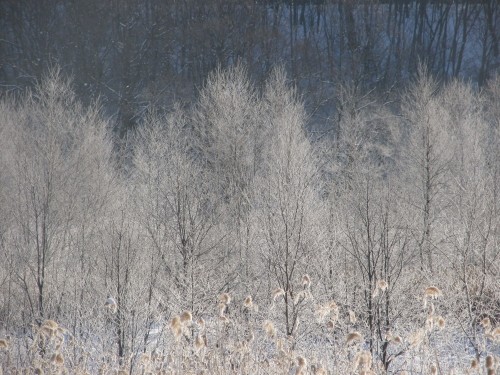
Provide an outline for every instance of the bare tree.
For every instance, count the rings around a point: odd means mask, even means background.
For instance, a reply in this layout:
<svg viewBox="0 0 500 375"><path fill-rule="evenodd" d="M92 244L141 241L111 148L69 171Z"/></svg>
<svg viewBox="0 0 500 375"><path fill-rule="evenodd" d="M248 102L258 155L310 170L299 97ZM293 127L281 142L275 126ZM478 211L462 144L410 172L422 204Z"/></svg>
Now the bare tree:
<svg viewBox="0 0 500 375"><path fill-rule="evenodd" d="M304 109L297 97L295 90L287 85L286 78L282 70L276 70L267 83L264 99L266 110L266 136L268 141L264 151L265 165L258 175L257 192L254 205L255 215L260 229L260 241L259 245L271 283L284 291L284 305L281 314L287 335L295 335L299 321L299 313L307 303L307 299L311 297L304 288L308 287L307 282L302 286L301 279L309 270L310 261L321 249L322 234L318 221L321 208L317 189L318 176L313 149L305 135L304 127L306 120Z"/></svg>

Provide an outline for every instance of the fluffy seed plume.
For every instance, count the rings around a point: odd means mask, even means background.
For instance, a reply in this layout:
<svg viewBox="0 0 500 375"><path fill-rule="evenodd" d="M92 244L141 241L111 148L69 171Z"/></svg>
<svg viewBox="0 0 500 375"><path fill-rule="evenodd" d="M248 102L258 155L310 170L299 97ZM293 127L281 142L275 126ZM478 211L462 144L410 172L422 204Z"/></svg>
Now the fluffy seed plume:
<svg viewBox="0 0 500 375"><path fill-rule="evenodd" d="M51 362L57 366L61 366L64 365L64 358L61 353L54 353L51 358Z"/></svg>
<svg viewBox="0 0 500 375"><path fill-rule="evenodd" d="M486 317L482 319L480 323L483 328L487 331L491 328L491 322L489 317Z"/></svg>
<svg viewBox="0 0 500 375"><path fill-rule="evenodd" d="M111 296L109 294L104 304L105 308L106 308L113 313L113 314L117 312L118 306L117 301Z"/></svg>
<svg viewBox="0 0 500 375"><path fill-rule="evenodd" d="M248 309L251 309L253 307L253 303L252 296L251 297L250 295L246 297L244 301L243 306Z"/></svg>
<svg viewBox="0 0 500 375"><path fill-rule="evenodd" d="M191 324L192 320L192 315L190 311L186 311L181 314L180 319L181 324L186 325L187 325Z"/></svg>
<svg viewBox="0 0 500 375"><path fill-rule="evenodd" d="M6 339L0 339L0 350L4 350L8 349L9 345L9 341Z"/></svg>
<svg viewBox="0 0 500 375"><path fill-rule="evenodd" d="M275 290L274 288L272 295L273 301L275 301L278 297L283 296L285 295L285 291L281 288L276 288Z"/></svg>
<svg viewBox="0 0 500 375"><path fill-rule="evenodd" d="M174 316L170 322L170 327L175 336L178 337L181 335L182 331L182 325L181 320L179 316Z"/></svg>
<svg viewBox="0 0 500 375"><path fill-rule="evenodd" d="M222 303L226 305L230 304L231 300L231 295L230 297L229 293L222 293L219 297L219 301Z"/></svg>
<svg viewBox="0 0 500 375"><path fill-rule="evenodd" d="M399 336L395 336L391 338L390 342L396 344L401 344L402 342L402 338Z"/></svg>
<svg viewBox="0 0 500 375"><path fill-rule="evenodd" d="M267 320L263 322L263 327L268 337L273 338L276 336L276 331L274 325L271 321Z"/></svg>
<svg viewBox="0 0 500 375"><path fill-rule="evenodd" d="M58 323L53 320L45 320L42 325L43 327L47 327L52 329L55 330L58 328Z"/></svg>
<svg viewBox="0 0 500 375"><path fill-rule="evenodd" d="M437 325L439 329L444 329L446 324L446 323L445 319L441 316L437 316L434 318Z"/></svg>
<svg viewBox="0 0 500 375"><path fill-rule="evenodd" d="M443 295L440 289L434 286L430 286L425 289L424 296L426 298L428 297L432 299L435 299Z"/></svg>
<svg viewBox="0 0 500 375"><path fill-rule="evenodd" d="M349 333L346 338L346 343L349 344L358 343L362 341L363 341L363 336L358 332L351 332L353 333Z"/></svg>
<svg viewBox="0 0 500 375"><path fill-rule="evenodd" d="M385 291L388 287L388 285L387 281L386 281L382 279L377 282L377 288L381 290L381 291Z"/></svg>
<svg viewBox="0 0 500 375"><path fill-rule="evenodd" d="M203 336L199 334L196 337L194 345L196 349L196 350L200 350L204 347L206 346L205 340Z"/></svg>

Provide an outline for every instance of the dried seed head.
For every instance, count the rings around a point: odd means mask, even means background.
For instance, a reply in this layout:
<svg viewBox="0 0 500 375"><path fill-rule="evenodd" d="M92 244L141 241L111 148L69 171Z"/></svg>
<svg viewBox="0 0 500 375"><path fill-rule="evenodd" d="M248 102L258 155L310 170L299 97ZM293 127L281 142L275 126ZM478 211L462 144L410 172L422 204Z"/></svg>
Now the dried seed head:
<svg viewBox="0 0 500 375"><path fill-rule="evenodd" d="M426 288L424 293L424 297L428 297L434 299L439 297L442 296L442 293L440 289L434 286L431 286Z"/></svg>
<svg viewBox="0 0 500 375"><path fill-rule="evenodd" d="M60 366L64 365L64 359L61 353L55 352L51 357L51 362L57 366Z"/></svg>
<svg viewBox="0 0 500 375"><path fill-rule="evenodd" d="M494 357L492 355L488 355L486 356L485 365L487 369L493 369L494 367Z"/></svg>
<svg viewBox="0 0 500 375"><path fill-rule="evenodd" d="M383 291L384 291L388 288L388 284L387 281L383 280L379 280L377 283L377 288Z"/></svg>
<svg viewBox="0 0 500 375"><path fill-rule="evenodd" d="M274 325L271 321L267 320L263 322L263 327L268 337L273 338L276 336L276 331Z"/></svg>
<svg viewBox="0 0 500 375"><path fill-rule="evenodd" d="M9 347L9 341L6 339L0 339L0 350L7 350Z"/></svg>
<svg viewBox="0 0 500 375"><path fill-rule="evenodd" d="M349 333L346 338L346 343L348 344L357 343L363 341L363 336L358 332L351 332L353 333Z"/></svg>
<svg viewBox="0 0 500 375"><path fill-rule="evenodd" d="M300 356L297 357L297 362L298 366L302 369L306 367L307 365L307 361L304 357Z"/></svg>
<svg viewBox="0 0 500 375"><path fill-rule="evenodd" d="M441 316L437 316L436 318L435 316L435 320L437 324L439 329L444 329L444 328L446 324L446 323L445 319Z"/></svg>
<svg viewBox="0 0 500 375"><path fill-rule="evenodd" d="M182 313L180 317L180 322L185 325L189 325L192 321L192 316L191 312L187 311L186 311Z"/></svg>
<svg viewBox="0 0 500 375"><path fill-rule="evenodd" d="M42 325L42 327L47 327L53 330L56 330L58 328L58 324L53 320L45 320Z"/></svg>
<svg viewBox="0 0 500 375"><path fill-rule="evenodd" d="M171 319L170 323L170 327L172 328L176 328L181 326L181 320L179 316L175 316Z"/></svg>
<svg viewBox="0 0 500 375"><path fill-rule="evenodd" d="M285 291L281 288L276 288L275 290L274 288L272 295L273 301L275 301L278 297L283 296L285 295Z"/></svg>
<svg viewBox="0 0 500 375"><path fill-rule="evenodd" d="M253 307L253 303L252 296L250 296L250 295L246 297L243 304L245 308L250 309Z"/></svg>
<svg viewBox="0 0 500 375"><path fill-rule="evenodd" d="M181 320L179 316L174 316L171 321L170 323L170 327L174 335L174 336L179 337L182 333L182 325Z"/></svg>
<svg viewBox="0 0 500 375"><path fill-rule="evenodd" d="M499 339L500 337L500 327L496 327L496 328L492 330L491 334L495 339Z"/></svg>
<svg viewBox="0 0 500 375"><path fill-rule="evenodd" d="M487 329L491 328L491 322L489 317L486 317L482 319L480 323L485 330L489 330Z"/></svg>
<svg viewBox="0 0 500 375"><path fill-rule="evenodd" d="M105 303L105 307L110 310L113 314L117 312L118 306L117 302L112 296L108 296L106 301Z"/></svg>
<svg viewBox="0 0 500 375"><path fill-rule="evenodd" d="M354 324L355 322L356 324L357 319L355 314L354 311L350 310L349 311L349 319L350 323Z"/></svg>
<svg viewBox="0 0 500 375"><path fill-rule="evenodd" d="M327 329L330 330L334 330L336 322L337 321L331 320L329 320L326 325Z"/></svg>
<svg viewBox="0 0 500 375"><path fill-rule="evenodd" d="M370 352L365 350L360 353L359 354L357 360L360 369L364 370L368 370L371 368L372 362L372 356Z"/></svg>
<svg viewBox="0 0 500 375"><path fill-rule="evenodd" d="M226 305L230 304L231 300L229 293L222 293L219 298L220 302Z"/></svg>
<svg viewBox="0 0 500 375"><path fill-rule="evenodd" d="M392 343L397 344L401 344L402 342L402 338L399 336L394 336L396 337L391 337L393 338L389 341Z"/></svg>
<svg viewBox="0 0 500 375"><path fill-rule="evenodd" d="M434 364L433 363L430 367L430 371L431 375L436 375L437 373L437 366Z"/></svg>
<svg viewBox="0 0 500 375"><path fill-rule="evenodd" d="M204 330L206 325L205 321L204 319L200 317L197 321L197 324L200 330Z"/></svg>
<svg viewBox="0 0 500 375"><path fill-rule="evenodd" d="M302 284L304 288L308 288L310 286L311 282L310 276L308 274L304 274L302 277Z"/></svg>
<svg viewBox="0 0 500 375"><path fill-rule="evenodd" d="M494 368L490 368L492 369L487 369L487 375L496 375L496 372Z"/></svg>
<svg viewBox="0 0 500 375"><path fill-rule="evenodd" d="M205 348L205 341L203 336L199 334L196 337L194 345L197 350L201 350L204 346Z"/></svg>
<svg viewBox="0 0 500 375"><path fill-rule="evenodd" d="M478 369L479 367L478 361L476 359L472 359L470 367L472 369Z"/></svg>
<svg viewBox="0 0 500 375"><path fill-rule="evenodd" d="M53 337L55 334L56 330L47 326L43 326L40 328L40 332L43 336L48 337Z"/></svg>

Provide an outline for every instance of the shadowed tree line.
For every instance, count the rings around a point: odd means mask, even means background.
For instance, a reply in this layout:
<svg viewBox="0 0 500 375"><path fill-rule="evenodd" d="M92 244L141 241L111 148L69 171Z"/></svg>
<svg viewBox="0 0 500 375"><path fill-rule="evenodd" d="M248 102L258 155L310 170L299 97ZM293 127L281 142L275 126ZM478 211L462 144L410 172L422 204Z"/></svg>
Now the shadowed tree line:
<svg viewBox="0 0 500 375"><path fill-rule="evenodd" d="M467 77L481 85L499 68L499 6L496 0L474 1L271 1L139 1L123 0L105 1L19 1L7 0L0 2L0 82L3 90L16 91L40 78L47 68L56 64L73 77L77 96L87 103L101 96L106 111L117 119L117 132L122 135L139 123L151 103L169 106L177 100L191 100L209 73L218 67L227 68L239 62L244 63L255 82L262 85L275 63L283 64L305 99L307 108L313 113L331 114L336 87L339 82L351 82L360 87L383 89L404 85L420 60L424 61L433 75L446 80L452 77Z"/></svg>

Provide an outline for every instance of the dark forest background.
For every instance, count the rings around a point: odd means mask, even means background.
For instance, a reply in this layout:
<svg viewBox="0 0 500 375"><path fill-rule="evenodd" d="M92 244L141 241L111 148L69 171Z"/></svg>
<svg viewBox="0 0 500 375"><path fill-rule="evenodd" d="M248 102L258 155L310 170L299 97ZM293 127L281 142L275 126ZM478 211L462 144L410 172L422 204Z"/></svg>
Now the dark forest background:
<svg viewBox="0 0 500 375"><path fill-rule="evenodd" d="M338 84L353 83L363 90L386 90L404 85L411 76L419 62L425 63L430 73L442 80L458 77L470 79L481 86L499 67L500 4L495 0L473 1L337 1L330 0L300 1L211 0L202 1L62 0L25 1L3 0L0 5L0 83L4 91L17 91L39 79L48 68L58 64L64 72L74 77L74 87L79 98L87 103L98 97L103 100L107 112L117 120L116 129L121 136L135 126L150 104L171 106L175 101L190 101L202 85L208 74L218 67L224 69L239 62L244 64L255 82L262 83L276 64L284 65L289 78L293 80L303 95L310 113L328 117L335 108L333 98Z"/></svg>

